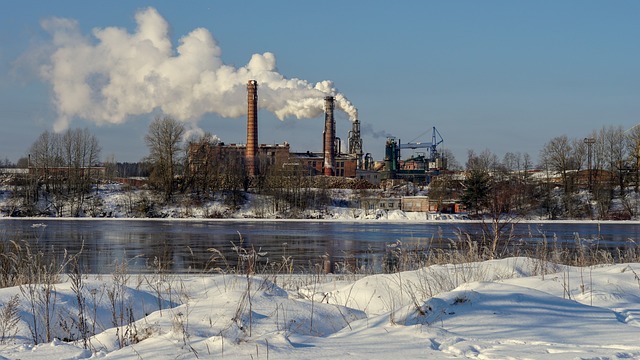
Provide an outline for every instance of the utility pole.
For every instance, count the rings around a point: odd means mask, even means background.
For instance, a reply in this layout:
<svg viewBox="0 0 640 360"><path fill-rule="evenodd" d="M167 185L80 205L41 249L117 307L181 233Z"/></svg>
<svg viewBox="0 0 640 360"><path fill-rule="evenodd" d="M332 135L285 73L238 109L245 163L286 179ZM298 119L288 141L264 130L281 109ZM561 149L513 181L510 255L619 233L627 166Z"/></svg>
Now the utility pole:
<svg viewBox="0 0 640 360"><path fill-rule="evenodd" d="M587 144L588 152L588 186L589 192L592 192L592 145L596 142L595 138L585 138L583 143Z"/></svg>

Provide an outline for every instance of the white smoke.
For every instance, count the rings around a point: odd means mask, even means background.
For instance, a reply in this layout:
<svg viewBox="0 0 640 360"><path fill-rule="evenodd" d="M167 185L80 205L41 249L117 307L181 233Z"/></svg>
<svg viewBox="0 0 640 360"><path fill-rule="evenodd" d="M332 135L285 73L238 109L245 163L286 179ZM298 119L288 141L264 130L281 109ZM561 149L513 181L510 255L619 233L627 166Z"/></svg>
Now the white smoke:
<svg viewBox="0 0 640 360"><path fill-rule="evenodd" d="M335 96L337 108L343 110L354 121L357 117L357 110L342 94L338 93L330 80L312 84L305 80L286 78L277 71L275 55L271 53L254 54L246 66L236 68L224 64L221 59L221 50L210 32L203 28L197 28L182 38L174 53L170 38L168 22L153 8L147 8L136 13L137 28L133 34L122 28L112 27L93 30L91 38L82 34L76 21L56 18L43 21L42 25L52 36L51 50L45 64L40 67L40 75L52 85L58 117L54 128L59 131L66 129L74 117L84 118L100 124L106 123L117 124L125 122L129 116L149 113L157 109L179 120L191 123L193 127L204 113L216 113L224 117L239 117L247 113L246 83L251 79L257 80L259 88L259 107L272 112L281 120L287 117L311 118L320 116L324 110L323 96Z"/></svg>

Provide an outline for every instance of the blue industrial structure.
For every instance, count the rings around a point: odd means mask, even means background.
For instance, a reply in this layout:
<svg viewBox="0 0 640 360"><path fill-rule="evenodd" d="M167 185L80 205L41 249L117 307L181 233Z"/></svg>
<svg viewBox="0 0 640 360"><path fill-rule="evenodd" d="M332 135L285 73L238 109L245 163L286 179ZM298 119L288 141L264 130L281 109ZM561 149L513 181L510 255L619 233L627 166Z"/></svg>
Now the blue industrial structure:
<svg viewBox="0 0 640 360"><path fill-rule="evenodd" d="M385 157L384 159L386 176L391 179L403 179L419 183L429 184L432 176L437 174L442 170L446 168L446 159L438 153L437 147L444 141L437 129L433 126L432 131L432 139L431 143L414 142L416 140L406 143L396 142L395 138L388 138L385 147ZM401 160L401 149L424 149L430 149L428 158L424 153L413 156L405 160ZM425 134L426 132L415 138L417 139Z"/></svg>

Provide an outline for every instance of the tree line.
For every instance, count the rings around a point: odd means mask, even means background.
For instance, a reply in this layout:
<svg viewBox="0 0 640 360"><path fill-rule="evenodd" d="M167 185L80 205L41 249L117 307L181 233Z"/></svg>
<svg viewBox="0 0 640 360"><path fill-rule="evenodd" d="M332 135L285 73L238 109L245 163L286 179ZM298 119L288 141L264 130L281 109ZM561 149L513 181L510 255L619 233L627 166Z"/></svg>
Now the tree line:
<svg viewBox="0 0 640 360"><path fill-rule="evenodd" d="M538 164L533 164L529 154L507 153L501 160L488 149L479 154L470 149L464 169L466 175L464 180L456 182L445 175L435 180L432 186L432 195L441 196L457 192L472 215L497 216L508 213L517 216L535 213L553 219L561 217L570 218L623 219L636 217L639 206L638 193L640 169L640 126L626 130L618 126L606 126L592 132L586 137L570 138L566 135L561 135L548 140L540 151Z"/></svg>
<svg viewBox="0 0 640 360"><path fill-rule="evenodd" d="M64 212L76 217L85 205L86 194L105 177L145 176L164 202L170 202L176 194L188 194L197 201L220 197L230 205L238 206L243 202L248 189L271 198L267 206L276 211L296 211L330 202L326 189L332 184L306 175L303 167L275 167L266 159L258 159L259 169L255 177L249 177L244 165L244 154L231 152L211 157L211 149L218 145L218 139L209 133L185 139L186 130L183 123L166 116L158 116L150 124L144 140L150 153L140 163L117 163L112 159L100 162L101 148L96 137L86 129L72 129L60 134L44 131L29 148L28 158L18 160L18 167L29 167L32 175L20 189L25 208L29 209L43 197L57 213ZM640 126L625 131L622 127L606 126L592 132L585 138L573 138L563 135L552 138L541 149L537 165L528 153L508 152L502 159L487 149L479 153L469 150L465 165L458 167L465 175L449 171L434 177L428 189L429 197L441 200L460 199L474 216L524 215L534 213L551 218L629 218L637 215L640 166ZM448 164L458 164L448 152ZM7 167L14 166L5 160Z"/></svg>
<svg viewBox="0 0 640 360"><path fill-rule="evenodd" d="M99 197L87 196L105 180L118 178L146 177L149 188L159 196L157 200L145 200L151 202L168 203L175 200L176 195L187 195L195 203L218 199L233 207L241 206L246 201L246 192L250 187L256 194L269 196L270 201L257 200L262 206L262 211L295 211L325 204L330 201L326 186L306 177L302 168L278 168L267 159L258 159L259 171L255 177L249 177L244 164L244 153L225 153L221 156L211 156L211 151L220 143L214 135L206 134L185 138L186 130L183 123L166 116L151 120L145 139L149 154L138 163L118 163L112 158L100 161L101 148L96 137L86 129L70 129L63 133L43 132L28 149L28 156L18 161L18 167L30 169L28 175L15 182L14 195L20 199L19 210L14 215L39 215L44 203L45 211L66 216L82 216L83 209L99 209Z"/></svg>
<svg viewBox="0 0 640 360"><path fill-rule="evenodd" d="M28 156L26 160L29 174L21 188L27 214L32 213L41 198L59 214L64 213L74 216L79 216L85 204L86 195L90 190L97 178L96 174L100 159L101 148L97 138L86 129L70 129L63 133L43 132L30 147Z"/></svg>

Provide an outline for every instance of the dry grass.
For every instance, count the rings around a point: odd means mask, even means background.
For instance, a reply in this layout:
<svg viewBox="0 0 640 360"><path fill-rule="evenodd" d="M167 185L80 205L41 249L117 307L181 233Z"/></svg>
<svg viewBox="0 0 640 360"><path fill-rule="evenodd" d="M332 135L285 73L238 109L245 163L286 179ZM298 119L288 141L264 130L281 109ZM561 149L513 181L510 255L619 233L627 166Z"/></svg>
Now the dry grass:
<svg viewBox="0 0 640 360"><path fill-rule="evenodd" d="M379 273L393 274L397 280L399 299L389 299L390 304L410 299L419 313L423 300L443 291L451 290L463 283L483 279L485 275L473 264L491 259L518 256L532 258L532 273L542 275L558 271L558 265L571 265L585 269L578 280L585 293L590 286L590 267L597 265L640 261L640 248L630 239L626 246L618 248L604 248L597 242L583 241L577 234L574 243L561 243L555 238L548 239L544 236L537 244L509 239L494 248L485 246L488 242L460 232L455 239L433 239L408 246L399 241L389 243L376 268L368 261L376 255L371 251L362 260L347 254L336 260L321 255L316 262L296 264L294 255L286 254L286 244L281 258L270 259L258 248L246 244L240 233L231 254L209 248L210 256L201 274L230 274L246 276L247 283L246 296L238 307L238 318L251 313L253 289L251 279L255 276L289 290L310 289L313 294L317 284L337 279L353 281L368 275ZM112 312L111 325L116 328L117 344L122 347L135 343L145 336L145 330L136 328L131 306L125 299L125 287L139 287L146 284L156 295L160 311L164 300L188 303L185 291L179 284L180 279L172 274L170 260L158 258L150 265L149 273L137 275L137 285L125 261L117 265L109 285L90 293L84 284L85 272L78 264L78 254L69 255L64 250L57 253L40 245L36 240L13 240L0 242L0 287L19 287L20 294L0 306L0 343L6 343L15 337L19 320L18 311L20 301L26 301L30 316L29 323L33 344L51 340L56 319L64 317L73 319L59 328L67 329L67 339L81 342L86 349L93 347L87 339L96 334L96 298L104 297L108 299ZM74 314L57 314L55 285L64 278L68 280L76 296L77 310ZM189 338L189 324L188 313L172 314L175 325L184 335L185 345ZM418 283L409 283L403 278L402 271L419 270ZM427 271L432 265L448 265L448 272ZM249 337L251 333L251 317L248 318ZM312 294L309 299L316 302Z"/></svg>

